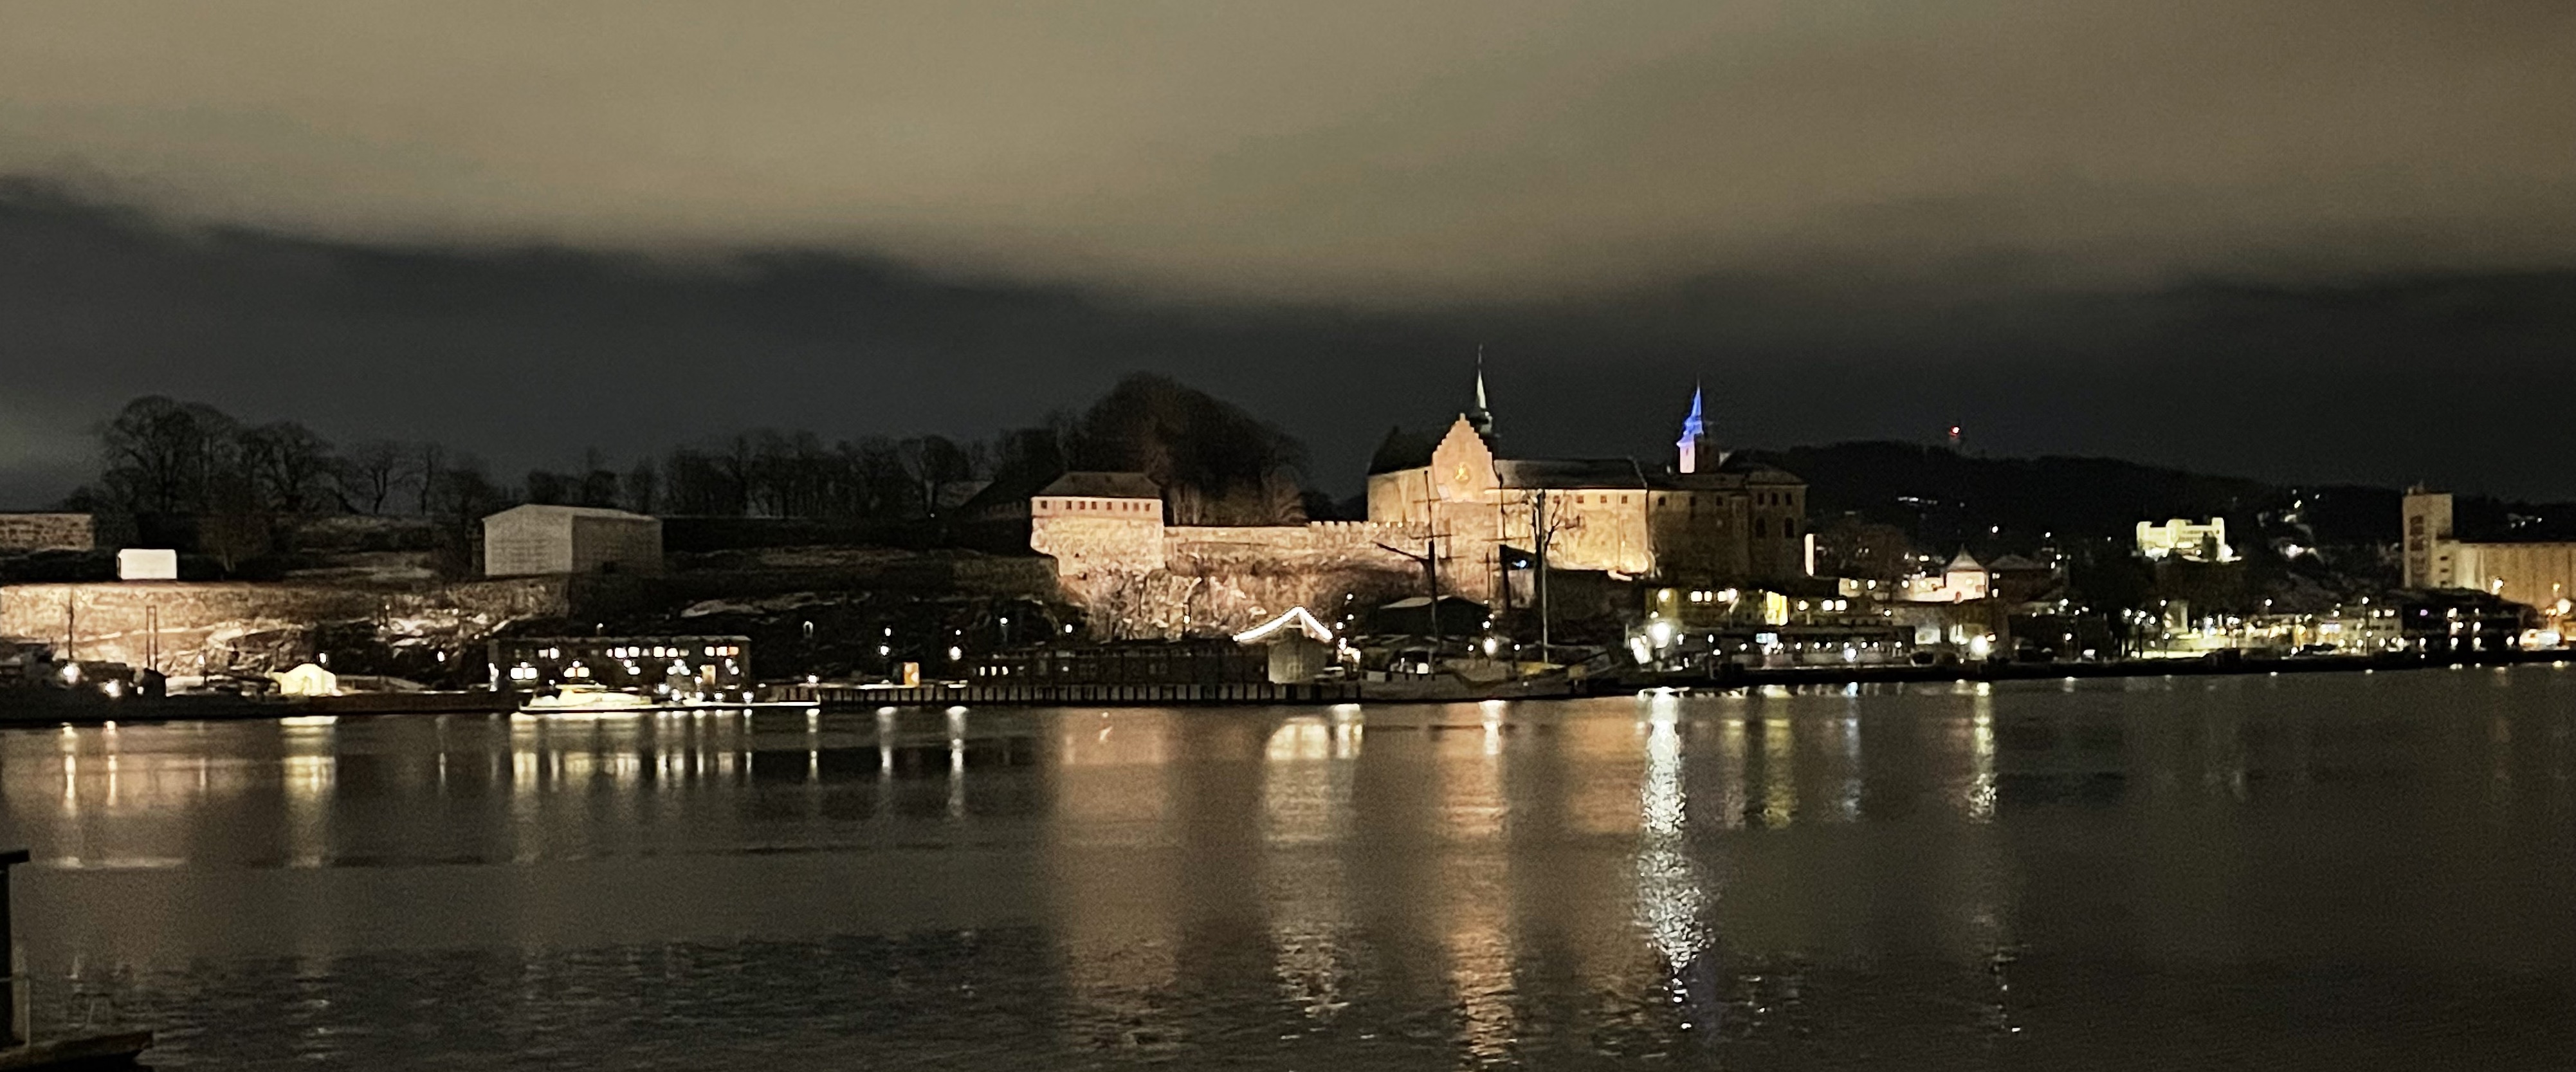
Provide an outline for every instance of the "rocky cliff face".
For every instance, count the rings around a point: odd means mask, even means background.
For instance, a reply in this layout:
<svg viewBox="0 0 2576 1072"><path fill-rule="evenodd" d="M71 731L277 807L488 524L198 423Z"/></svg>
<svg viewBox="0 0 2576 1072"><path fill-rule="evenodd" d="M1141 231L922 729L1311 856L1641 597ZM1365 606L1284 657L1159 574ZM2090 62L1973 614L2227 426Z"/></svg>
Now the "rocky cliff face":
<svg viewBox="0 0 2576 1072"><path fill-rule="evenodd" d="M561 579L521 579L392 590L313 583L147 582L15 585L0 589L0 634L47 642L60 658L121 662L177 675L265 673L312 660L322 651L363 638L395 661L432 668L443 663L481 667L480 643L513 621L564 615L569 608L567 587Z"/></svg>
<svg viewBox="0 0 2576 1072"><path fill-rule="evenodd" d="M1061 596L1080 610L1095 640L1160 639L1228 634L1299 605L1331 622L1348 612L1420 591L1424 581L1417 563L1378 544L1420 543L1421 534L1405 527L1358 522L1318 522L1294 526L1154 526L1156 539L1149 547L1134 530L1105 530L1095 521L1057 527L1042 520L1033 534L1033 547L1058 558Z"/></svg>

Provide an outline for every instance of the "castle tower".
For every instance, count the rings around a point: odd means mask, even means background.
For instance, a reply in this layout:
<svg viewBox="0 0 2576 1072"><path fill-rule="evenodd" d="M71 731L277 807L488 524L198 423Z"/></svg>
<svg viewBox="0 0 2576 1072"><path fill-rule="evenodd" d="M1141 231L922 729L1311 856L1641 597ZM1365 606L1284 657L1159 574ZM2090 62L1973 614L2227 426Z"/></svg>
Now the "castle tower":
<svg viewBox="0 0 2576 1072"><path fill-rule="evenodd" d="M1690 473L1714 470L1725 461L1727 452L1719 448L1706 429L1703 413L1703 393L1699 385L1695 385L1691 409L1683 424L1681 436L1677 442L1678 456L1677 472Z"/></svg>

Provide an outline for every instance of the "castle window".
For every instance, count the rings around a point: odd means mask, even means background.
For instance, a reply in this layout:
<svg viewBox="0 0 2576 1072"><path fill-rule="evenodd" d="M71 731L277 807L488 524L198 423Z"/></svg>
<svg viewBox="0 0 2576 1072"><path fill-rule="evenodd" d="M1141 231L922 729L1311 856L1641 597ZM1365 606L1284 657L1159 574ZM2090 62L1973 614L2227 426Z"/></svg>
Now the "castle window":
<svg viewBox="0 0 2576 1072"><path fill-rule="evenodd" d="M1763 537L1768 535L1768 526L1764 519L1757 518L1754 524L1756 537Z"/></svg>

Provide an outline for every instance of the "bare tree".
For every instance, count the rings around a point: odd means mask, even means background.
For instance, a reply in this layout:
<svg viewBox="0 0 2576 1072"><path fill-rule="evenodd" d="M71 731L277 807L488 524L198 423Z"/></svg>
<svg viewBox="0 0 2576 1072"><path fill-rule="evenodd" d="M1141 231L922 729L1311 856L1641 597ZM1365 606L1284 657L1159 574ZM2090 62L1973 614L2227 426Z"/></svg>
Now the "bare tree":
<svg viewBox="0 0 2576 1072"><path fill-rule="evenodd" d="M293 421L277 421L246 430L239 435L240 460L256 499L270 510L287 515L303 515L320 505L326 481L336 464L331 444L305 426Z"/></svg>
<svg viewBox="0 0 2576 1072"><path fill-rule="evenodd" d="M106 467L101 479L109 498L134 513L178 513L205 510L215 473L227 464L237 423L214 407L154 395L135 399L98 430Z"/></svg>
<svg viewBox="0 0 2576 1072"><path fill-rule="evenodd" d="M345 509L353 513L380 515L403 493L420 481L420 460L413 447L387 440L366 440L351 446L343 452L331 474L337 498Z"/></svg>
<svg viewBox="0 0 2576 1072"><path fill-rule="evenodd" d="M426 516L431 514L434 500L447 470L446 450L438 443L425 441L415 445L412 449L416 479L416 513Z"/></svg>

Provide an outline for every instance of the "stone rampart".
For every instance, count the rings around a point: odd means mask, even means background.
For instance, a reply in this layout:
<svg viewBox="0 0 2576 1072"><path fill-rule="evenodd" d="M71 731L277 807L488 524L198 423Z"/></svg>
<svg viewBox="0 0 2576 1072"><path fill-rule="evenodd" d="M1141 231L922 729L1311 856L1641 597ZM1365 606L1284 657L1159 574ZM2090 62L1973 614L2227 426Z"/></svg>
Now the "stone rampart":
<svg viewBox="0 0 2576 1072"><path fill-rule="evenodd" d="M1421 571L1413 561L1380 545L1406 546L1424 539L1420 526L1370 522L1317 522L1299 526L1160 526L1158 551L1149 555L1136 550L1133 533L1103 534L1076 542L1059 535L1037 548L1072 547L1083 553L1078 566L1068 561L1058 577L1064 598L1084 610L1095 636L1106 639L1174 638L1235 632L1296 606L1303 606L1330 621L1420 588Z"/></svg>
<svg viewBox="0 0 2576 1072"><path fill-rule="evenodd" d="M96 525L93 515L74 513L0 513L0 553L58 550L86 551L96 547Z"/></svg>
<svg viewBox="0 0 2576 1072"><path fill-rule="evenodd" d="M1158 519L1137 520L1078 516L1046 516L1033 520L1030 544L1035 552L1056 558L1060 575L1079 577L1096 571L1125 572L1157 569L1163 565L1166 529Z"/></svg>

